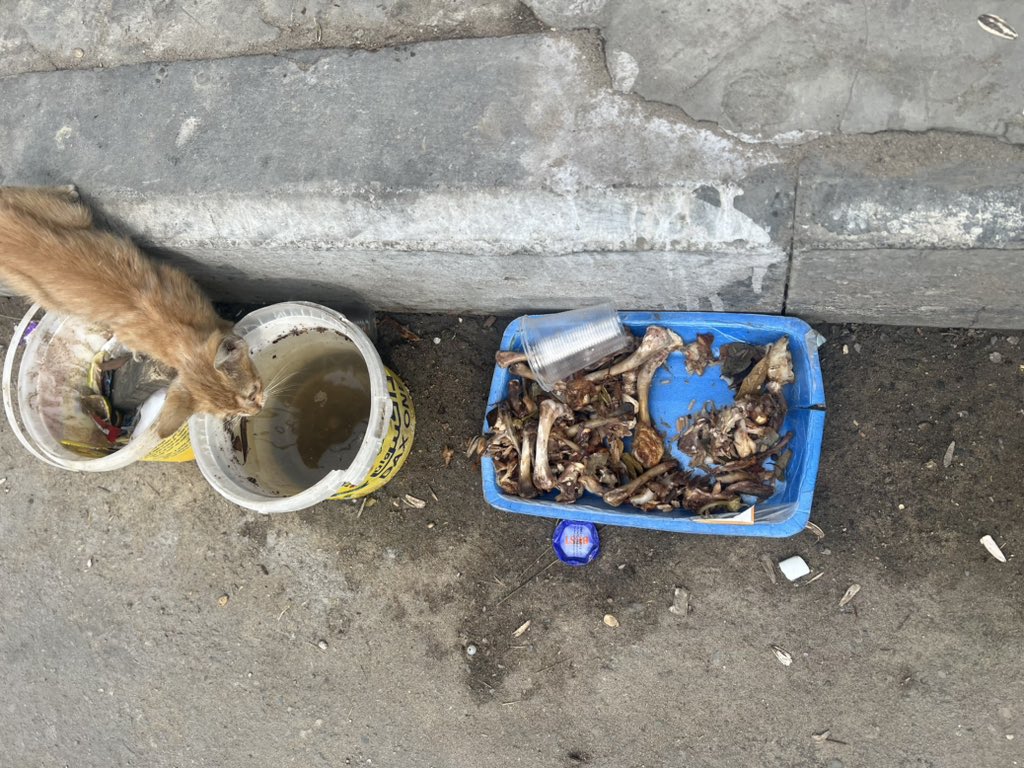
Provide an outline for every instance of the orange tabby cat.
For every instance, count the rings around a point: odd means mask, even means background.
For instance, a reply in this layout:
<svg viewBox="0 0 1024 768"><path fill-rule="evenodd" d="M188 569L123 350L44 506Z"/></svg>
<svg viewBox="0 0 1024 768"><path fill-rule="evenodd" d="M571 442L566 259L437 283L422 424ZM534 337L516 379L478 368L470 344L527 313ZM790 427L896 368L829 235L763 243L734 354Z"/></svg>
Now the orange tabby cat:
<svg viewBox="0 0 1024 768"><path fill-rule="evenodd" d="M109 328L126 347L160 362L178 372L156 426L161 437L172 435L192 413L201 412L225 417L258 414L264 403L263 384L251 361L245 341L231 332L232 324L220 318L196 284L180 270L147 258L130 240L93 228L91 211L80 202L76 188L70 186L54 188L0 188L0 282L52 311L74 315Z"/></svg>

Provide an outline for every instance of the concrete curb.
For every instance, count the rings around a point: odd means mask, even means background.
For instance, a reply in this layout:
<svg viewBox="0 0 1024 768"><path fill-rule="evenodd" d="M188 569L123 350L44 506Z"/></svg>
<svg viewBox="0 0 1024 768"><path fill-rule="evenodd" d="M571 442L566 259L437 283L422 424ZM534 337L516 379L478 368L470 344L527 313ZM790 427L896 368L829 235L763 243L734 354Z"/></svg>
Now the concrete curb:
<svg viewBox="0 0 1024 768"><path fill-rule="evenodd" d="M588 32L437 42L374 52L338 50L19 75L0 80L0 100L14 107L0 115L0 184L40 184L75 181L111 224L191 269L216 298L261 301L295 298L344 303L355 293L385 310L481 312L558 309L609 297L625 308L792 312L814 319L937 324L984 322L1012 327L1024 322L1024 313L1014 307L1018 283L1010 254L1023 243L1018 168L999 158L952 167L919 162L900 177L878 173L867 163L822 163L811 147L785 149L748 144L688 120L679 110L618 92L612 86L599 38ZM937 252L975 248L985 268L971 272L971 291ZM928 287L921 301L907 301L913 273ZM972 166L978 175L974 184L963 183ZM1000 288L985 287L986 268Z"/></svg>

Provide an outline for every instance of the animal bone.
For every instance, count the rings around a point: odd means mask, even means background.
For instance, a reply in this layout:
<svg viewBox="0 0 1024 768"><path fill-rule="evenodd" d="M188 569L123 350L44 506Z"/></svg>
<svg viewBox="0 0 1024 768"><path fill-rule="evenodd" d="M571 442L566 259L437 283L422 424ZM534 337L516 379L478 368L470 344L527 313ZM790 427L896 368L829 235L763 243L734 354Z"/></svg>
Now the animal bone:
<svg viewBox="0 0 1024 768"><path fill-rule="evenodd" d="M527 362L528 358L525 352L508 351L504 350L497 352L495 356L496 364L502 368L508 368L514 364Z"/></svg>
<svg viewBox="0 0 1024 768"><path fill-rule="evenodd" d="M685 346L684 351L686 358L686 368L690 374L703 375L706 369L714 360L712 345L714 338L713 334L698 334L696 341Z"/></svg>
<svg viewBox="0 0 1024 768"><path fill-rule="evenodd" d="M586 378L592 381L601 381L607 378L619 376L634 369L638 368L655 354L666 349L670 351L682 349L684 344L681 338L671 330L657 326L649 326L638 348L626 359L608 368L587 374Z"/></svg>
<svg viewBox="0 0 1024 768"><path fill-rule="evenodd" d="M509 370L511 374L532 381L536 381L536 377L529 365L523 362L518 362L509 366Z"/></svg>
<svg viewBox="0 0 1024 768"><path fill-rule="evenodd" d="M664 440L651 423L649 407L649 394L655 372L662 366L667 359L671 350L667 348L656 353L640 367L637 377L637 390L639 402L638 422L635 432L632 452L644 468L651 468L660 462L664 454Z"/></svg>
<svg viewBox="0 0 1024 768"><path fill-rule="evenodd" d="M541 402L539 419L533 478L535 486L540 490L549 491L553 489L556 483L555 479L552 475L548 460L548 442L552 428L558 419L573 419L573 413L565 404L553 399L548 399Z"/></svg>
<svg viewBox="0 0 1024 768"><path fill-rule="evenodd" d="M537 494L537 490L532 482L532 455L531 442L536 436L532 423L523 429L521 447L519 453L518 492L519 496L526 499L534 498Z"/></svg>
<svg viewBox="0 0 1024 768"><path fill-rule="evenodd" d="M791 383L796 379L792 366L792 358L788 346L788 337L783 336L769 346L766 357L767 363L767 377L770 382L774 382L780 385Z"/></svg>
<svg viewBox="0 0 1024 768"><path fill-rule="evenodd" d="M611 506L618 507L637 492L650 481L671 470L678 466L675 460L669 460L649 469L634 480L626 484L605 493L603 497L604 501Z"/></svg>

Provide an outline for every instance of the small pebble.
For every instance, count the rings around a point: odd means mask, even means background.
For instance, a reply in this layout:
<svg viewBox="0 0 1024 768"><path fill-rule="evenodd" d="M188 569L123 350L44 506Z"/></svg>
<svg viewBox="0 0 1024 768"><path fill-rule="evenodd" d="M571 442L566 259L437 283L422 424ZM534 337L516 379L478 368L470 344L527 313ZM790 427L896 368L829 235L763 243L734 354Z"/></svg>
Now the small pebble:
<svg viewBox="0 0 1024 768"><path fill-rule="evenodd" d="M223 607L227 605L229 601L229 595L223 594L216 600L219 606Z"/></svg>
<svg viewBox="0 0 1024 768"><path fill-rule="evenodd" d="M441 343L441 338L439 337L434 337L432 342L436 345L440 345Z"/></svg>
<svg viewBox="0 0 1024 768"><path fill-rule="evenodd" d="M992 363L999 364L1001 363L1003 359L1001 354L998 352L992 352L989 356L989 358Z"/></svg>
<svg viewBox="0 0 1024 768"><path fill-rule="evenodd" d="M1015 346L1019 344L1021 338L1014 336L1009 336L1006 340L1011 346Z"/></svg>
<svg viewBox="0 0 1024 768"><path fill-rule="evenodd" d="M320 650L326 650L328 647L328 643L324 640L322 639L318 641L318 646Z"/></svg>
<svg viewBox="0 0 1024 768"><path fill-rule="evenodd" d="M465 652L467 656L472 657L476 655L477 649L476 645L472 644L468 644L465 648Z"/></svg>
<svg viewBox="0 0 1024 768"><path fill-rule="evenodd" d="M848 345L844 344L842 348L842 352L844 356L849 354L849 349Z"/></svg>
<svg viewBox="0 0 1024 768"><path fill-rule="evenodd" d="M433 529L435 527L435 523L434 522L429 522L427 525L428 530L429 529Z"/></svg>
<svg viewBox="0 0 1024 768"><path fill-rule="evenodd" d="M899 505L898 503L898 509L902 511L903 510L906 508L904 504L900 503Z"/></svg>
<svg viewBox="0 0 1024 768"><path fill-rule="evenodd" d="M93 564L93 561L91 557L87 559L86 564L86 568L91 568Z"/></svg>
<svg viewBox="0 0 1024 768"><path fill-rule="evenodd" d="M75 48L72 52L73 57L76 59L80 59L84 57L84 50L80 48Z"/></svg>
<svg viewBox="0 0 1024 768"><path fill-rule="evenodd" d="M859 354L861 353L861 349L862 349L861 345L859 343L855 343L854 346L854 351Z"/></svg>

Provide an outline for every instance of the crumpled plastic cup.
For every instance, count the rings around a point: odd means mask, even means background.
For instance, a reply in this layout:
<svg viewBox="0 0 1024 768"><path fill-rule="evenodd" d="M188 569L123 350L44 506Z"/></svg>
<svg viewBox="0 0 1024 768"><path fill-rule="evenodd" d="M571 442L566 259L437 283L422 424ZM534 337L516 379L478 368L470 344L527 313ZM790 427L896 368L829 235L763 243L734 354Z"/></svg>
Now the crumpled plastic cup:
<svg viewBox="0 0 1024 768"><path fill-rule="evenodd" d="M523 345L530 366L540 385L550 392L555 384L613 354L625 349L630 344L630 335L625 329L613 304L608 303L565 312L539 316L525 316L520 320Z"/></svg>

